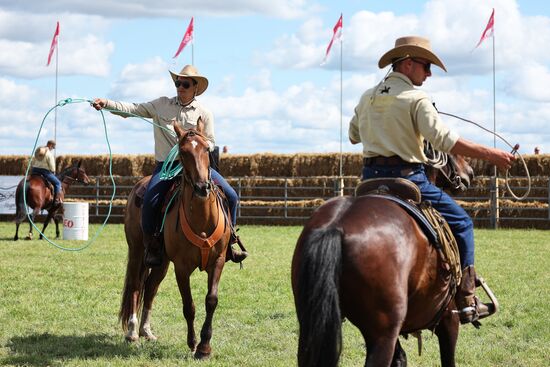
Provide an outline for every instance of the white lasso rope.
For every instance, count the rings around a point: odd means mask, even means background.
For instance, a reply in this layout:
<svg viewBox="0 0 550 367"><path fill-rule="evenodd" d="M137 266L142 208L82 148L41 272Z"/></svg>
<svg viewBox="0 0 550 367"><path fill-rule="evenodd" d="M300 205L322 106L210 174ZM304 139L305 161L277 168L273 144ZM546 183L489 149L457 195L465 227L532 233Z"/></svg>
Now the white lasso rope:
<svg viewBox="0 0 550 367"><path fill-rule="evenodd" d="M489 130L477 123L473 121L460 117L456 115L444 112L438 111L438 113L444 115L456 118L461 120L475 125L483 130L488 132L492 134L500 139L512 149L511 153L516 156L520 158L524 167L528 181L528 187L526 192L521 196L517 196L512 190L509 185L509 169L506 170L505 177L505 184L506 188L510 194L513 198L519 201L523 200L528 197L531 189L531 179L529 171L526 163L522 155L518 153L519 143L513 146L505 139L501 136L495 132Z"/></svg>

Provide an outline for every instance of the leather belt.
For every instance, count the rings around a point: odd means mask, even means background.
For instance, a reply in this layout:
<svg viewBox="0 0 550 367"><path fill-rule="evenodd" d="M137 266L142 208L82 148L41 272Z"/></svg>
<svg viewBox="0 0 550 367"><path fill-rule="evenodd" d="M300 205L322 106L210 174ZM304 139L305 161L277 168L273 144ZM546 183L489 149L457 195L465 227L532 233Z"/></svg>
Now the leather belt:
<svg viewBox="0 0 550 367"><path fill-rule="evenodd" d="M400 158L400 157L396 155L388 157L381 156L369 157L363 159L363 164L366 166L378 165L379 166L386 166L409 165L417 165L417 163L413 163L407 162Z"/></svg>

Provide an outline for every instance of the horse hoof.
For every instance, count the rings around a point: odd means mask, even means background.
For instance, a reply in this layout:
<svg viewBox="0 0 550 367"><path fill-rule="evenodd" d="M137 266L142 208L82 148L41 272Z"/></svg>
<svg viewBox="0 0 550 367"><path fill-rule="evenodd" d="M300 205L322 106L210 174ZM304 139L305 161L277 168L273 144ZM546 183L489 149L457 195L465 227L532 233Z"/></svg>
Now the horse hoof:
<svg viewBox="0 0 550 367"><path fill-rule="evenodd" d="M152 334L147 334L149 335L143 335L144 338L148 341L156 341L157 339L157 337L156 336Z"/></svg>
<svg viewBox="0 0 550 367"><path fill-rule="evenodd" d="M205 360L209 358L211 353L209 351L208 353L202 352L197 350L194 354L194 358L197 360Z"/></svg>
<svg viewBox="0 0 550 367"><path fill-rule="evenodd" d="M157 339L157 337L151 332L150 328L146 328L148 329L141 329L139 333L139 336L144 338L149 341L156 341Z"/></svg>
<svg viewBox="0 0 550 367"><path fill-rule="evenodd" d="M125 335L125 340L128 342L132 343L138 341L139 338L137 334L129 334Z"/></svg>
<svg viewBox="0 0 550 367"><path fill-rule="evenodd" d="M16 235L14 238L14 241L18 241L18 237Z"/></svg>
<svg viewBox="0 0 550 367"><path fill-rule="evenodd" d="M29 236L25 237L25 240L32 240L32 235L27 235Z"/></svg>

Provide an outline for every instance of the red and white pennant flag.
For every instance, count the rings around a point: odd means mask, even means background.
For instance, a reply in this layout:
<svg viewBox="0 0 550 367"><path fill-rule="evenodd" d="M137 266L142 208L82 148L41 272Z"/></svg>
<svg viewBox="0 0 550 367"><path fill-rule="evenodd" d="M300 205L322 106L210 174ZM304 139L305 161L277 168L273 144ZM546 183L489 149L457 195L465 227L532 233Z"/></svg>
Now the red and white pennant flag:
<svg viewBox="0 0 550 367"><path fill-rule="evenodd" d="M173 58L177 58L178 56L188 43L192 41L193 40L194 22L194 17L192 17L187 29L182 40L176 53L173 57Z"/></svg>
<svg viewBox="0 0 550 367"><path fill-rule="evenodd" d="M58 20L56 28L51 44L47 62L47 66L49 66L50 65L52 56L54 51L57 46L59 34L59 22Z"/></svg>
<svg viewBox="0 0 550 367"><path fill-rule="evenodd" d="M475 47L476 48L486 39L492 36L493 36L494 30L494 14L495 12L493 7L493 10L488 22L488 23L478 43Z"/></svg>
<svg viewBox="0 0 550 367"><path fill-rule="evenodd" d="M321 64L322 65L325 63L332 47L334 41L341 38L343 25L343 18L342 13L341 15L337 22L333 28L333 35L330 42L327 47L325 55Z"/></svg>

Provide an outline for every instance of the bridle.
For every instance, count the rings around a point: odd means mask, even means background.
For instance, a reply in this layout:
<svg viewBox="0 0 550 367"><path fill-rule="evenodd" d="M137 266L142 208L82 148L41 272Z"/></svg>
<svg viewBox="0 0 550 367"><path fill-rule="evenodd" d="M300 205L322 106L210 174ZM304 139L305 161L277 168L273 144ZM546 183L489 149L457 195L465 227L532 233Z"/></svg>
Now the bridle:
<svg viewBox="0 0 550 367"><path fill-rule="evenodd" d="M69 180L71 183L79 182L85 185L87 185L87 183L81 179L79 177L79 167L75 166L66 169L59 175L62 182L65 182L65 180ZM72 177L72 174L75 169L76 171L76 178ZM71 173L69 175L68 171L69 172Z"/></svg>
<svg viewBox="0 0 550 367"><path fill-rule="evenodd" d="M183 166L183 174L182 172L184 182L191 186L193 190L193 194L203 197L208 197L211 191L215 189L215 185L212 179L210 169L208 171L208 179L203 186L200 185L193 181L187 170ZM194 129L190 129L181 137L181 141L182 141L190 137L198 136L204 141L206 141L206 137Z"/></svg>

